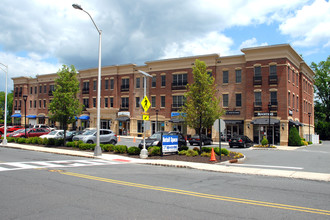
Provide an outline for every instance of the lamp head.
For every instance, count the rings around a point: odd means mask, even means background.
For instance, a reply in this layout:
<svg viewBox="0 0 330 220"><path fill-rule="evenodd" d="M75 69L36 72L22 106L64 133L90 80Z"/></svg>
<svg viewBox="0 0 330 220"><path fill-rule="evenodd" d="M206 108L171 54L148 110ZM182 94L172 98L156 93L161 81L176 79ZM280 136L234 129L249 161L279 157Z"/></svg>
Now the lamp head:
<svg viewBox="0 0 330 220"><path fill-rule="evenodd" d="M26 101L28 97L27 95L23 95L23 100Z"/></svg>
<svg viewBox="0 0 330 220"><path fill-rule="evenodd" d="M72 4L73 8L81 10L83 10L81 6L77 4Z"/></svg>

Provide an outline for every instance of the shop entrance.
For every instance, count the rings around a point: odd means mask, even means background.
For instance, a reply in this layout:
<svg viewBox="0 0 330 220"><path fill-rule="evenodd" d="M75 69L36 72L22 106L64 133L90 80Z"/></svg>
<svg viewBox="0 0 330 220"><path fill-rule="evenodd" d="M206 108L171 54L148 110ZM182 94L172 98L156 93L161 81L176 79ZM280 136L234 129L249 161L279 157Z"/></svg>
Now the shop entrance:
<svg viewBox="0 0 330 220"><path fill-rule="evenodd" d="M119 135L123 135L124 136L129 135L130 131L129 129L130 127L130 122L128 121L119 121Z"/></svg>
<svg viewBox="0 0 330 220"><path fill-rule="evenodd" d="M101 129L111 129L111 124L112 120L100 120L101 124L100 122L101 126Z"/></svg>
<svg viewBox="0 0 330 220"><path fill-rule="evenodd" d="M233 121L233 122L225 120L226 124L226 131L225 129L227 139L229 139L237 135L244 135L244 129L243 122L241 121Z"/></svg>
<svg viewBox="0 0 330 220"><path fill-rule="evenodd" d="M280 126L277 124L273 125L254 125L253 130L253 139L254 143L261 144L263 137L266 137L268 140L270 144L274 144L277 145L280 141Z"/></svg>

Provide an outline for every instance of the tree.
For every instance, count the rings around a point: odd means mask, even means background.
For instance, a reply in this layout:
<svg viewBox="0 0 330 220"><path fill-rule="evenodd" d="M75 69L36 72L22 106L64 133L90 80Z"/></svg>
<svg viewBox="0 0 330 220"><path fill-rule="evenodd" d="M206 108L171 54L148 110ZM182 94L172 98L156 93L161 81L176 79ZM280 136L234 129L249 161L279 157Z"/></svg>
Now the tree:
<svg viewBox="0 0 330 220"><path fill-rule="evenodd" d="M11 118L10 116L12 115L13 99L13 91L11 91L11 92L7 94L7 124L10 124L11 122ZM4 121L5 113L4 115L5 109L5 92L0 91L0 123L4 123Z"/></svg>
<svg viewBox="0 0 330 220"><path fill-rule="evenodd" d="M299 133L296 127L292 127L289 132L289 136L288 145L291 146L299 146L303 145L301 143L301 136L300 138Z"/></svg>
<svg viewBox="0 0 330 220"><path fill-rule="evenodd" d="M82 110L82 106L79 101L77 97L79 90L79 82L77 78L77 73L75 68L72 64L70 68L64 64L62 68L57 72L58 76L55 80L55 91L53 91L53 99L50 105L50 111L51 115L50 117L52 120L60 122L60 126L64 129L64 141L66 138L66 132L68 124L75 122L75 116L79 115Z"/></svg>
<svg viewBox="0 0 330 220"><path fill-rule="evenodd" d="M216 86L214 83L214 78L208 74L207 69L205 62L196 59L195 64L193 71L194 83L187 85L188 90L185 94L186 101L182 109L182 111L185 115L184 119L187 125L197 131L197 129L200 136L200 149L202 143L201 132L203 128L206 129L211 127L216 119L220 118L223 112L220 106L220 98L216 98Z"/></svg>
<svg viewBox="0 0 330 220"><path fill-rule="evenodd" d="M330 76L329 72L330 68L330 57L329 55L326 61L322 61L318 64L317 64L313 62L310 67L314 70L315 74L314 78L315 80L315 85L314 83L316 96L315 105L315 116L318 122L316 123L322 123L322 125L316 125L316 129L317 133L319 133L321 137L326 137L330 138L330 137L326 135L323 131L330 130ZM318 129L321 128L322 126L322 129Z"/></svg>

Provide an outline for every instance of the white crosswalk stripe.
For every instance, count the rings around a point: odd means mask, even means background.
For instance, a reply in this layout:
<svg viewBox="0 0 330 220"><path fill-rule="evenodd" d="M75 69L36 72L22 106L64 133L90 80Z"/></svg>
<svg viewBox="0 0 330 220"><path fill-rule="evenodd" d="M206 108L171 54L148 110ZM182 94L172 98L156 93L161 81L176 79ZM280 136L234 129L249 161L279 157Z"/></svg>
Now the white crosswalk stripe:
<svg viewBox="0 0 330 220"><path fill-rule="evenodd" d="M98 160L61 160L59 161L38 161L18 162L14 162L0 163L0 172L3 171L11 171L29 169L52 168L63 167L73 167L90 166L111 165L116 164L120 164L122 163L112 161Z"/></svg>

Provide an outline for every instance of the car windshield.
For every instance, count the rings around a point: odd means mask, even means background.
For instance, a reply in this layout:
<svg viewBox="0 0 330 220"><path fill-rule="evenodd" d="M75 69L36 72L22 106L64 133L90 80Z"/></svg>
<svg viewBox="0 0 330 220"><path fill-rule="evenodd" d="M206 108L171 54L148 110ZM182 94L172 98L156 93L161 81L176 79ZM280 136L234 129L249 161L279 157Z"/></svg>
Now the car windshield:
<svg viewBox="0 0 330 220"><path fill-rule="evenodd" d="M97 131L93 130L89 130L85 131L82 135L95 135L93 134Z"/></svg>
<svg viewBox="0 0 330 220"><path fill-rule="evenodd" d="M24 129L20 129L13 132L14 133L19 133L24 132Z"/></svg>
<svg viewBox="0 0 330 220"><path fill-rule="evenodd" d="M159 133L155 133L148 138L150 139L161 139L161 134Z"/></svg>
<svg viewBox="0 0 330 220"><path fill-rule="evenodd" d="M51 135L55 135L59 132L57 131L52 131L48 134Z"/></svg>

